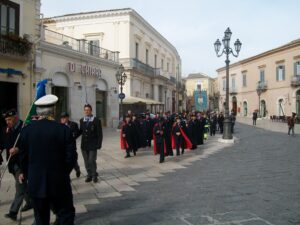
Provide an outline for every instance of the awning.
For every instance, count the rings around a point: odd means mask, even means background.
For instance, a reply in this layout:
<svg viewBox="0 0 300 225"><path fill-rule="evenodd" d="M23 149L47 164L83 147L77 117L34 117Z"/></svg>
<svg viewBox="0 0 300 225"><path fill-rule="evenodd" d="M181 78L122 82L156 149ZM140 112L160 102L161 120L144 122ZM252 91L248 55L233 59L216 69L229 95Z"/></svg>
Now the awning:
<svg viewBox="0 0 300 225"><path fill-rule="evenodd" d="M164 103L150 99L146 99L137 97L129 96L127 98L127 95L123 101L123 104L131 104L140 103L138 102L146 103L148 105L164 105Z"/></svg>
<svg viewBox="0 0 300 225"><path fill-rule="evenodd" d="M16 70L12 68L0 68L0 73L4 73L10 75L23 75L22 71Z"/></svg>

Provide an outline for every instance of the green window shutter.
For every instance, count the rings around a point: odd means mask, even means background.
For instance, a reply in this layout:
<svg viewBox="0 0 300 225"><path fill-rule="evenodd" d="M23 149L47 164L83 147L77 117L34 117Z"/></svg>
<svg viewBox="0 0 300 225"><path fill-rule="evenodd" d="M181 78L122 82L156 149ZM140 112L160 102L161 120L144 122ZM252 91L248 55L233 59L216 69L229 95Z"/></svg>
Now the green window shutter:
<svg viewBox="0 0 300 225"><path fill-rule="evenodd" d="M276 70L276 81L280 80L279 79L279 67L277 67Z"/></svg>

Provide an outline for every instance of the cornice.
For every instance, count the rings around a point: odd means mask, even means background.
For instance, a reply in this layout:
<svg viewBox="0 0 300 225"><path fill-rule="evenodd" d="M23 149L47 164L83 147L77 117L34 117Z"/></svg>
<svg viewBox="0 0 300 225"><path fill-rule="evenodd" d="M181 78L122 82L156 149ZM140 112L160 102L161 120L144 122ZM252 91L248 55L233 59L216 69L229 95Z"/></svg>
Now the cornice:
<svg viewBox="0 0 300 225"><path fill-rule="evenodd" d="M79 60L87 61L91 63L104 65L109 67L113 67L117 68L119 64L116 62L111 61L103 59L96 57L83 53L70 49L60 46L43 41L41 41L40 44L40 49L43 51L51 52L52 53L63 56Z"/></svg>
<svg viewBox="0 0 300 225"><path fill-rule="evenodd" d="M291 49L291 48L300 47L300 39L298 39L293 41L292 41L287 44L284 45L277 48L275 48L257 55L253 56L237 62L230 65L230 68L236 67L236 66L248 63L249 62L262 58L276 53ZM223 71L227 68L225 67L223 67L216 70L218 73Z"/></svg>

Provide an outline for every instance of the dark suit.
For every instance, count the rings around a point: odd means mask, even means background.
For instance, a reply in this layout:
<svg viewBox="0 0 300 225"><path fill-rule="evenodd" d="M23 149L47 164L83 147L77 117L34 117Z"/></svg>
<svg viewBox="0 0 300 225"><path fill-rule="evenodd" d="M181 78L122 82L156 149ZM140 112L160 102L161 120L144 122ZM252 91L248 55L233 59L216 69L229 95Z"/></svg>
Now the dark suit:
<svg viewBox="0 0 300 225"><path fill-rule="evenodd" d="M84 160L85 166L87 171L88 177L96 177L98 176L97 171L97 166L96 162L97 156L97 149L101 149L103 136L102 129L101 120L96 117L92 117L86 118L87 117L80 119L80 134L82 135L81 144L82 153Z"/></svg>
<svg viewBox="0 0 300 225"><path fill-rule="evenodd" d="M72 135L75 146L76 146L76 140L80 135L80 131L77 123L72 121L69 121L66 125L70 128L71 132L71 136ZM74 171L75 169L76 173L79 173L80 175L80 168L78 162L78 160L76 160L76 162L74 166Z"/></svg>
<svg viewBox="0 0 300 225"><path fill-rule="evenodd" d="M36 224L39 225L49 224L50 214L50 204L56 213L59 224L72 225L74 224L75 211L73 204L73 199L69 174L74 166L77 158L76 148L69 128L64 125L43 118L42 120L34 121L23 129L20 139L20 163L21 169L28 181L28 190L29 194L32 199L35 215Z"/></svg>

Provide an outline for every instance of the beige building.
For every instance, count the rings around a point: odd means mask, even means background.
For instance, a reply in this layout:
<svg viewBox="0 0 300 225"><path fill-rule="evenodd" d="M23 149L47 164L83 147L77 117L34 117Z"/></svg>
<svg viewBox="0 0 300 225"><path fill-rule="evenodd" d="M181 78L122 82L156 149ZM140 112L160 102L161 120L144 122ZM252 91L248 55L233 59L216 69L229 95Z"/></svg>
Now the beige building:
<svg viewBox="0 0 300 225"><path fill-rule="evenodd" d="M1 13L0 22L1 26L0 33L0 113L9 109L13 108L17 109L21 118L25 119L33 100L35 94L33 85L34 81L33 61L34 55L34 49L36 44L39 40L40 28L39 24L40 6L40 0L7 0L5 1L0 1L0 7Z"/></svg>
<svg viewBox="0 0 300 225"><path fill-rule="evenodd" d="M102 55L109 59L113 57L104 49L109 49L115 52L120 52L119 61L124 66L128 77L124 87L125 98L123 103L128 104L134 109L135 106L143 105L152 111L173 111L182 108L182 98L180 101L179 85L175 85L181 80L181 59L175 47L134 10L130 8L122 9L90 12L65 15L44 19L44 25L50 30L82 40L80 48L84 48L93 55ZM92 47L102 47L100 53ZM90 48L86 48L87 43L90 44Z"/></svg>
<svg viewBox="0 0 300 225"><path fill-rule="evenodd" d="M201 73L197 73L193 74L189 74L185 79L186 93L187 102L186 105L186 109L189 111L194 111L192 110L200 111L215 110L214 103L214 79L205 74Z"/></svg>
<svg viewBox="0 0 300 225"><path fill-rule="evenodd" d="M271 116L290 116L294 112L300 115L300 38L287 44L271 50L243 60L230 65L229 91L230 95L229 109L236 111L238 116L251 117L254 110L259 110L261 116L269 118ZM226 82L225 77L226 72L224 67L217 70L218 74L218 82L220 93L220 99L219 103L220 109L224 111Z"/></svg>

